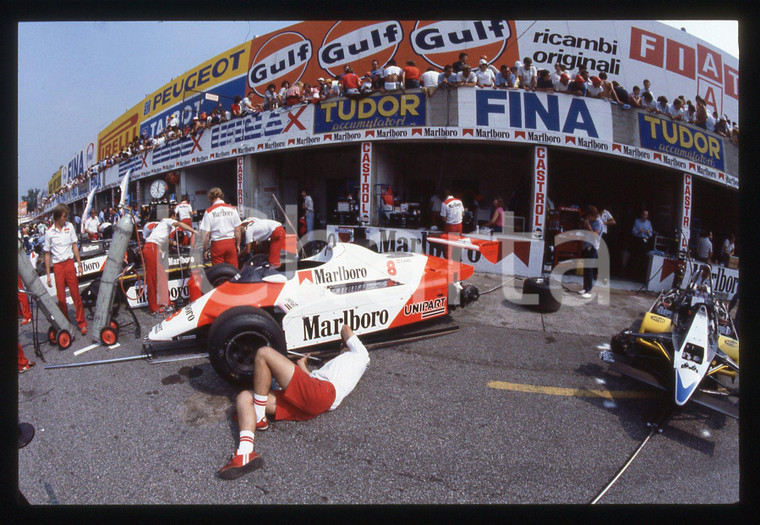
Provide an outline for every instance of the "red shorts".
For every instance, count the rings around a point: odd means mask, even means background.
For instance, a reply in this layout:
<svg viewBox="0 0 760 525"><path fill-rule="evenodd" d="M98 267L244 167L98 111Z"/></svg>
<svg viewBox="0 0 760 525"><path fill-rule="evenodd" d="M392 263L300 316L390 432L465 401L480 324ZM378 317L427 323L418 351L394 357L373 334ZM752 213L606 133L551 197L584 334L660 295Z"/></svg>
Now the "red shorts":
<svg viewBox="0 0 760 525"><path fill-rule="evenodd" d="M462 223L458 223L460 224L445 224L445 229L444 227L445 232L450 233L462 233Z"/></svg>
<svg viewBox="0 0 760 525"><path fill-rule="evenodd" d="M335 400L336 394L334 385L328 381L315 378L308 375L296 365L295 371L285 391L277 390L272 392L276 399L275 420L305 421L313 418L320 414L328 411Z"/></svg>

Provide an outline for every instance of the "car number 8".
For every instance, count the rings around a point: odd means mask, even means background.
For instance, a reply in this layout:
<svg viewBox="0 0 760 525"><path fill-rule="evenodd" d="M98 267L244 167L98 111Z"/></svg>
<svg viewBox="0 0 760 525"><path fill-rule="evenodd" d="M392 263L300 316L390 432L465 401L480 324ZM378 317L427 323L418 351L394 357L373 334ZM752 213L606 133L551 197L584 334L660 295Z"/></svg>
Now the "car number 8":
<svg viewBox="0 0 760 525"><path fill-rule="evenodd" d="M391 260L387 262L387 273L392 276L395 276L397 272L396 273L395 261Z"/></svg>

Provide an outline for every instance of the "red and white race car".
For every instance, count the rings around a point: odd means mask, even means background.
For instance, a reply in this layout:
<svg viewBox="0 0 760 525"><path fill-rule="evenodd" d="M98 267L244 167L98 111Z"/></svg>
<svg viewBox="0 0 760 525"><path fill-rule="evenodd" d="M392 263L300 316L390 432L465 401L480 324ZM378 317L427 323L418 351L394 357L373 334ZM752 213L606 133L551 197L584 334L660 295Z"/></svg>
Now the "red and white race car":
<svg viewBox="0 0 760 525"><path fill-rule="evenodd" d="M472 266L437 257L404 252L378 253L356 244L339 243L326 246L314 256L298 260L277 269L251 261L235 276L153 327L145 340L145 344L183 340L193 336L206 341L212 366L228 382L239 385L252 383L255 351L264 344L283 352L340 340L341 325L348 324L356 334L368 334L424 321L446 315L453 307L463 306L478 299L478 290L473 285L464 286L460 283L474 274Z"/></svg>

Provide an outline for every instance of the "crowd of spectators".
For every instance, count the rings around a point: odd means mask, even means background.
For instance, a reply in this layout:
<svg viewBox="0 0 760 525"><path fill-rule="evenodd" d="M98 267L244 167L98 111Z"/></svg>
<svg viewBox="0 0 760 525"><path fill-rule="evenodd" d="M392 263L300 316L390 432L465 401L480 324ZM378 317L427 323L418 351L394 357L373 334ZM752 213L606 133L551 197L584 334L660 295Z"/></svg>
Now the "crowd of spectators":
<svg viewBox="0 0 760 525"><path fill-rule="evenodd" d="M273 82L266 87L263 103L254 103L251 94L235 96L228 111L220 101L210 113L203 111L193 116L190 123L180 125L179 111L169 116L163 131L153 138L143 132L119 151L107 156L80 175L70 180L52 195L44 196L39 203L42 207L98 173L133 156L175 140L195 135L200 131L226 121L268 111L287 109L297 105L316 103L335 97L362 98L377 92L393 92L419 88L430 98L438 90L464 87L556 92L592 98L606 99L627 109L633 107L697 126L727 138L738 145L740 127L726 115L719 116L717 112L708 113L704 99L696 95L694 103L680 95L670 103L664 95L655 98L650 80L643 80L643 90L636 84L630 92L616 81L609 81L604 70L592 77L584 65L573 72L560 63L554 64L554 71L536 68L528 56L510 66L504 64L497 68L488 62L487 56L481 56L475 69L469 63L469 55L463 52L454 64L447 64L440 72L429 66L423 74L413 60L407 60L402 68L392 59L382 66L374 59L370 70L359 76L350 65L345 65L342 74L336 77L319 77L312 83L282 81L279 90Z"/></svg>

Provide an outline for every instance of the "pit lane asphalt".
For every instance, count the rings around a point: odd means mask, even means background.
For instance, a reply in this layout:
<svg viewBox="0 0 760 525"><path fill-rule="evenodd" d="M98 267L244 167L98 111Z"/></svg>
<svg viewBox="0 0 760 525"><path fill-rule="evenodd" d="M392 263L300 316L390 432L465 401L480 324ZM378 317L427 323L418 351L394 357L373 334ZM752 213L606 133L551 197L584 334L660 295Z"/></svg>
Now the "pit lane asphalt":
<svg viewBox="0 0 760 525"><path fill-rule="evenodd" d="M656 391L612 372L597 358L601 347L652 303L654 296L612 290L609 305L563 306L559 313L540 315L508 301L500 289L451 314L462 330L450 335L370 351L371 365L358 385L337 410L307 422L274 422L268 431L256 434L255 449L266 460L263 468L231 482L215 477L236 446L237 426L231 419L235 390L218 378L206 359L159 364L140 361L67 369L44 370L42 365L86 361L140 354L140 345L125 328L118 349L96 348L76 357L71 352L91 344L90 337L79 337L67 352L44 345L46 360L19 377L19 418L36 426L35 439L18 453L19 488L31 504L186 504L587 503L604 487L648 433L645 423L656 415L656 399L629 397L582 397L492 388L495 382L537 386L651 393ZM731 503L739 500L738 421L690 405L674 416L661 435L655 435L631 466L600 503ZM470 281L484 291L501 283L498 277L478 274ZM21 344L32 359L31 330L28 325L19 329ZM145 335L154 322L145 312L137 312Z"/></svg>

